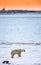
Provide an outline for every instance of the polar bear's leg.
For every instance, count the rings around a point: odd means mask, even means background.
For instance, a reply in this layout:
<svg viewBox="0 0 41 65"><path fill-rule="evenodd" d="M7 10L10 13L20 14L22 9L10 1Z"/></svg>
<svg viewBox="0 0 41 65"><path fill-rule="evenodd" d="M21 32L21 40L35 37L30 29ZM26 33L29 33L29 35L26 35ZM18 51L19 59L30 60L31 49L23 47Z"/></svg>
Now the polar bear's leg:
<svg viewBox="0 0 41 65"><path fill-rule="evenodd" d="M12 58L15 56L12 54L11 57Z"/></svg>
<svg viewBox="0 0 41 65"><path fill-rule="evenodd" d="M19 53L18 56L21 57L21 53Z"/></svg>
<svg viewBox="0 0 41 65"><path fill-rule="evenodd" d="M13 56L10 57L13 58Z"/></svg>

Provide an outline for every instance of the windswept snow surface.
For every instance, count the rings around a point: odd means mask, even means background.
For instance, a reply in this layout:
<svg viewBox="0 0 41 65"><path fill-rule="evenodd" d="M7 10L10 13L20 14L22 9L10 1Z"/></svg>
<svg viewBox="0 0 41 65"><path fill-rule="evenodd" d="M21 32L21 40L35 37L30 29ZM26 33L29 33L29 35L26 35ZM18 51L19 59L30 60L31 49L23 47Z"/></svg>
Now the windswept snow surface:
<svg viewBox="0 0 41 65"><path fill-rule="evenodd" d="M3 65L3 63L2 62L6 60L8 60L9 61L11 65L31 65L36 64L34 65L41 64L41 45L35 45L37 46L33 45L22 45L18 44L20 45L14 44L12 45L0 45L0 64ZM15 55L13 59L11 57L11 51L15 49L25 49L25 52L22 52L21 57L18 57L18 55Z"/></svg>

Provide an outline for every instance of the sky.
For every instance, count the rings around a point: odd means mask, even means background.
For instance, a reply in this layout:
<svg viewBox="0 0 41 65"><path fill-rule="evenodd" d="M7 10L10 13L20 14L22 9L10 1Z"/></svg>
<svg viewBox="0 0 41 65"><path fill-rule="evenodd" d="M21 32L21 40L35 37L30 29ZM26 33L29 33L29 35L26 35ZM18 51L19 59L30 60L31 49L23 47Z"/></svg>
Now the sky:
<svg viewBox="0 0 41 65"><path fill-rule="evenodd" d="M33 10L41 10L41 0L0 0L0 9L4 8L7 9L23 9L30 10L28 9Z"/></svg>

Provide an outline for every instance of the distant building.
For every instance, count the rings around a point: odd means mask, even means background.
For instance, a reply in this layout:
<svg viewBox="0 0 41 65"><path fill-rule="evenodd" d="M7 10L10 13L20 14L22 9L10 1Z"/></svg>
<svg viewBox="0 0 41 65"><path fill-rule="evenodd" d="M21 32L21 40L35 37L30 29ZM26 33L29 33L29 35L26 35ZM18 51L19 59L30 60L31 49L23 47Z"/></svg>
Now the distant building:
<svg viewBox="0 0 41 65"><path fill-rule="evenodd" d="M6 13L4 12L6 11L4 7L1 11L1 13Z"/></svg>
<svg viewBox="0 0 41 65"><path fill-rule="evenodd" d="M1 9L4 11L5 11L5 8Z"/></svg>

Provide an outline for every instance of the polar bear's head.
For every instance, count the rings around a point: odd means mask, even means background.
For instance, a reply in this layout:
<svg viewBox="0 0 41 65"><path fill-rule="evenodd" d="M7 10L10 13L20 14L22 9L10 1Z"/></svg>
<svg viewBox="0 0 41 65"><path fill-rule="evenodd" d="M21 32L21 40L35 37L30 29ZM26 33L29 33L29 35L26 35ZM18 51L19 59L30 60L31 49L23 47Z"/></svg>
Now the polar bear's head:
<svg viewBox="0 0 41 65"><path fill-rule="evenodd" d="M25 49L18 49L22 52L25 52Z"/></svg>
<svg viewBox="0 0 41 65"><path fill-rule="evenodd" d="M22 49L23 52L25 52L25 49Z"/></svg>

